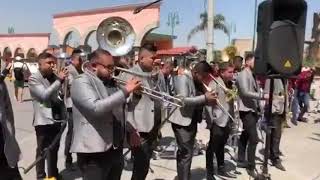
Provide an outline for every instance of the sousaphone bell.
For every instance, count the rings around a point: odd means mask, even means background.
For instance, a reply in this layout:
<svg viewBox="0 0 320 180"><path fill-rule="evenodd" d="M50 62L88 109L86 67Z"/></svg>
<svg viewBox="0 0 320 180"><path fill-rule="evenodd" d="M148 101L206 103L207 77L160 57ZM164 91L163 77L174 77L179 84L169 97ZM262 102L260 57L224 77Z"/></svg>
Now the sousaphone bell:
<svg viewBox="0 0 320 180"><path fill-rule="evenodd" d="M100 47L101 48L110 52L112 56L121 56L125 55L129 53L133 47L135 40L136 36L132 26L131 25L128 21L120 17L111 17L102 21L99 25L97 31L97 41Z"/></svg>

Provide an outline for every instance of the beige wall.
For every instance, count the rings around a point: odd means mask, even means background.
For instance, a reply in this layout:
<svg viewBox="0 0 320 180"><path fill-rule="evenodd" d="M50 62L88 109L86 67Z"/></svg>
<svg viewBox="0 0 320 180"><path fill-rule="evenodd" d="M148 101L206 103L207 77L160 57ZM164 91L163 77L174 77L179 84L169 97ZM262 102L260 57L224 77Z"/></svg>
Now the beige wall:
<svg viewBox="0 0 320 180"><path fill-rule="evenodd" d="M237 54L243 57L245 56L245 52L251 52L252 48L252 39L235 39L233 40L233 44L237 49L239 54Z"/></svg>
<svg viewBox="0 0 320 180"><path fill-rule="evenodd" d="M8 35L0 36L0 50L2 55L3 53L3 52L6 47L10 48L11 51L13 56L15 52L18 48L22 49L20 51L26 56L27 52L32 48L34 48L37 54L38 54L43 50L47 48L49 40L49 34L42 36L38 36L30 34L20 35L17 34L12 36Z"/></svg>

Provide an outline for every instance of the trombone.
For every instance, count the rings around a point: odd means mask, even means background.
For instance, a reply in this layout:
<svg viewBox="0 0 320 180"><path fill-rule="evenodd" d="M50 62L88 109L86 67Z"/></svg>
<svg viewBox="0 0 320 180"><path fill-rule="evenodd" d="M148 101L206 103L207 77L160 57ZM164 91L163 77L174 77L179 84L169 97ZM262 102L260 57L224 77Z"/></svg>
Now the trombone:
<svg viewBox="0 0 320 180"><path fill-rule="evenodd" d="M172 96L169 95L165 93L158 91L152 89L147 87L142 86L142 89L141 93L146 95L154 99L155 99L168 103L177 107L183 107L184 105L182 99ZM113 76L113 79L118 83L124 85L128 82L126 81L121 79L115 76Z"/></svg>
<svg viewBox="0 0 320 180"><path fill-rule="evenodd" d="M237 95L238 97L238 92L236 88L229 89L225 86L223 85L218 81L217 80L212 74L209 74L209 75L217 85L221 87L226 94L227 98L227 101L230 101L232 99L236 99Z"/></svg>
<svg viewBox="0 0 320 180"><path fill-rule="evenodd" d="M175 97L159 91L154 90L150 88L142 86L142 90L141 93L146 95L154 99L155 99L168 103L177 107L183 107L184 105L183 100L179 98ZM132 71L131 70L118 67L115 67L115 70L119 70L119 71L134 75L135 76L136 76L144 78L152 78L152 75L145 73L140 73ZM128 82L116 76L112 76L114 80L118 83L122 85L124 85ZM82 71L85 71L88 66L89 61L85 61L82 65Z"/></svg>
<svg viewBox="0 0 320 180"><path fill-rule="evenodd" d="M218 99L216 99L217 104L222 111L228 115L231 120L235 123L236 123L236 121L232 115L226 110ZM206 91L210 92L214 91L204 83L202 83L206 90ZM215 82L217 82L216 80Z"/></svg>

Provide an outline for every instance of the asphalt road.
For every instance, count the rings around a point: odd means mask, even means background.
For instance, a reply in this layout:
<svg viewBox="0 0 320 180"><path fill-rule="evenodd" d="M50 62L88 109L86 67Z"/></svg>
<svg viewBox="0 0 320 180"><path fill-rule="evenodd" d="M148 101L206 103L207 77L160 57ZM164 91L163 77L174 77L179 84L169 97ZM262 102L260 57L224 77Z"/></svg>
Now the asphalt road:
<svg viewBox="0 0 320 180"><path fill-rule="evenodd" d="M283 163L287 170L286 172L279 171L273 167L269 168L273 180L320 180L320 123L319 125L320 114L315 114L311 113L307 116L310 122L306 123L301 123L297 126L293 126L289 129L284 129L281 145L281 150L285 155L283 158ZM25 88L24 102L20 104L15 101L14 98L11 98L15 115L16 136L22 151L22 158L19 164L19 167L25 167L32 163L35 159L36 139L33 126L32 126L33 110L28 88ZM152 160L151 167L153 169L154 173L149 172L148 179L163 179L168 180L175 179L176 175L176 161L172 158L165 158L167 159ZM198 155L193 158L192 171L192 179L195 180L205 179L205 155ZM61 143L59 154L59 169L65 180L81 179L79 170L71 172L65 170L64 165L64 157L63 153L64 147L64 143ZM205 124L200 124L197 139L202 140L205 144L208 140L209 134L205 128ZM167 141L167 144L171 142L173 133L169 124L163 128L163 135ZM35 180L35 169L33 169L27 174L25 174L21 171L24 180ZM131 169L130 162L123 172L122 179L125 180L130 179L131 175L130 167ZM260 169L261 162L258 160L264 158L261 154L262 144L259 144L257 151L257 168ZM229 169L233 170L235 168L234 163L230 158L230 155L226 154L226 163ZM238 169L242 174L237 177L237 179L247 180L249 177L244 169ZM11 96L13 93L12 82L7 81ZM230 150L230 154L233 155L232 148L227 148ZM168 148L169 152L174 146ZM62 140L61 142L64 142L64 134ZM224 179L218 177L216 179Z"/></svg>

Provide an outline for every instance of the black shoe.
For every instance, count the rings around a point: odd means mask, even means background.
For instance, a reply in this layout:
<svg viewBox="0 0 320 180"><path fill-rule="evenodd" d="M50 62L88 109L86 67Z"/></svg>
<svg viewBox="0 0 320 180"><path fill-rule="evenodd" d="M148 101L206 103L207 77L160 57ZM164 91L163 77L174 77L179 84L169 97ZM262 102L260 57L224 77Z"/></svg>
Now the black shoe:
<svg viewBox="0 0 320 180"><path fill-rule="evenodd" d="M296 126L298 125L298 122L295 120L291 120L291 123Z"/></svg>
<svg viewBox="0 0 320 180"><path fill-rule="evenodd" d="M288 124L286 121L283 127L286 128L291 128Z"/></svg>
<svg viewBox="0 0 320 180"><path fill-rule="evenodd" d="M63 179L62 175L59 174L56 178L56 180L63 180Z"/></svg>
<svg viewBox="0 0 320 180"><path fill-rule="evenodd" d="M247 169L247 171L248 175L255 179L255 177L256 179L258 175L257 174L254 169L250 170L252 169Z"/></svg>
<svg viewBox="0 0 320 180"><path fill-rule="evenodd" d="M220 168L218 170L218 175L229 178L236 178L236 175L232 174L231 173L226 171L224 167Z"/></svg>
<svg viewBox="0 0 320 180"><path fill-rule="evenodd" d="M285 171L287 170L285 168L280 161L277 161L272 163L274 167L275 167L280 170Z"/></svg>
<svg viewBox="0 0 320 180"><path fill-rule="evenodd" d="M72 163L72 160L71 162L67 161L65 163L65 167L67 170L71 170L72 171L76 170L76 169Z"/></svg>
<svg viewBox="0 0 320 180"><path fill-rule="evenodd" d="M237 167L242 168L247 168L248 167L248 163L244 161L238 161L237 163Z"/></svg>
<svg viewBox="0 0 320 180"><path fill-rule="evenodd" d="M309 121L305 118L299 118L298 121L306 123Z"/></svg>

